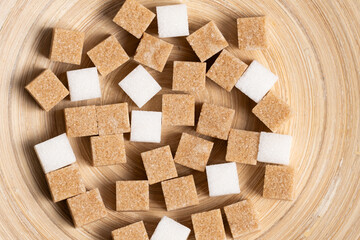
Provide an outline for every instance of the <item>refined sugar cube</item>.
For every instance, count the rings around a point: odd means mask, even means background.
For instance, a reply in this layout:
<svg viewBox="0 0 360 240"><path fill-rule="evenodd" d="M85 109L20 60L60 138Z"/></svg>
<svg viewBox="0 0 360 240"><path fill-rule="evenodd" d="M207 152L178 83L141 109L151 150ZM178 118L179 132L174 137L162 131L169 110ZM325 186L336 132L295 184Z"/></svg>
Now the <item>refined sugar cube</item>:
<svg viewBox="0 0 360 240"><path fill-rule="evenodd" d="M77 107L72 108L68 108L64 109L66 132L69 137L79 137L96 135L98 134L98 130L96 116L96 107L93 105L89 106Z"/></svg>
<svg viewBox="0 0 360 240"><path fill-rule="evenodd" d="M294 200L295 190L295 184L294 177L295 179L294 169L288 166L270 165L266 165L265 175L263 193L263 197L268 198L284 200Z"/></svg>
<svg viewBox="0 0 360 240"><path fill-rule="evenodd" d="M99 79L96 67L90 67L92 68L87 68L76 70L68 71L67 76L70 94L71 101L76 101L92 99L101 97L101 91L100 86Z"/></svg>
<svg viewBox="0 0 360 240"><path fill-rule="evenodd" d="M160 221L157 226L150 240L186 240L188 237L191 231L188 227L185 226L166 216L164 216Z"/></svg>
<svg viewBox="0 0 360 240"><path fill-rule="evenodd" d="M110 105L96 106L96 114L98 126L99 135L105 135L120 134L130 132L130 125L129 118L128 105L125 101L125 103L112 104Z"/></svg>
<svg viewBox="0 0 360 240"><path fill-rule="evenodd" d="M256 165L257 163L257 157L259 142L260 133L256 132L241 130L235 129L231 129L229 136L228 142L227 146L226 157L225 156L226 161L236 162L245 164Z"/></svg>
<svg viewBox="0 0 360 240"><path fill-rule="evenodd" d="M145 227L143 221L139 221L139 222L134 223L118 229L112 231L112 234L113 240L149 240L147 232Z"/></svg>
<svg viewBox="0 0 360 240"><path fill-rule="evenodd" d="M157 82L146 70L142 65L138 65L135 69L126 76L123 80L119 82L119 85L130 98L134 101L136 105L140 108L144 105L154 96L161 90L161 86Z"/></svg>
<svg viewBox="0 0 360 240"><path fill-rule="evenodd" d="M148 9L142 5L136 0L126 0L116 15L113 20L114 22L134 36L139 39L148 27L152 21L155 17L155 14Z"/></svg>
<svg viewBox="0 0 360 240"><path fill-rule="evenodd" d="M236 84L235 86L242 92L254 101L258 103L266 94L272 87L278 79L278 76L274 75L273 73L258 62L255 59L249 66Z"/></svg>
<svg viewBox="0 0 360 240"><path fill-rule="evenodd" d="M206 172L209 190L209 196L211 197L215 196L219 196L231 194L236 194L240 193L240 189L238 176L236 162L226 163L206 166Z"/></svg>
<svg viewBox="0 0 360 240"><path fill-rule="evenodd" d="M239 48L243 50L253 50L264 49L268 47L267 33L266 24L266 19L265 15L260 17L256 17L238 18L237 21L238 43Z"/></svg>
<svg viewBox="0 0 360 240"><path fill-rule="evenodd" d="M114 164L126 163L125 143L122 134L118 135L96 136L90 138L91 142L92 156L92 165L98 167L96 166L116 165Z"/></svg>
<svg viewBox="0 0 360 240"><path fill-rule="evenodd" d="M28 84L25 88L42 108L46 111L49 111L69 94L69 92L61 82L51 70L47 69L41 73L41 74Z"/></svg>
<svg viewBox="0 0 360 240"><path fill-rule="evenodd" d="M273 133L261 132L260 135L259 145L257 159L260 162L278 164L289 165L292 137L288 135L284 135Z"/></svg>
<svg viewBox="0 0 360 240"><path fill-rule="evenodd" d="M46 174L52 171L59 169L76 162L76 158L69 141L65 133L64 133L34 146L35 151L40 161L40 163L45 173Z"/></svg>
<svg viewBox="0 0 360 240"><path fill-rule="evenodd" d="M178 61L174 61L173 74L173 79L172 90L179 91L191 92L192 93L201 91L205 90L206 72L206 63L194 62Z"/></svg>
<svg viewBox="0 0 360 240"><path fill-rule="evenodd" d="M133 110L131 116L131 128L130 141L139 142L149 142L160 143L161 139L161 124L162 114L161 112L145 111L139 111Z"/></svg>
<svg viewBox="0 0 360 240"><path fill-rule="evenodd" d="M148 181L116 181L116 211L134 211L149 210L149 185Z"/></svg>
<svg viewBox="0 0 360 240"><path fill-rule="evenodd" d="M195 97L191 95L185 94L163 94L162 97L162 121L164 125L173 126L194 126L195 122Z"/></svg>
<svg viewBox="0 0 360 240"><path fill-rule="evenodd" d="M226 239L226 235L220 209L215 209L210 211L193 214L191 216L194 231L196 240L202 240L217 239L222 240Z"/></svg>
<svg viewBox="0 0 360 240"><path fill-rule="evenodd" d="M187 9L185 4L176 4L178 5L160 6L156 7L157 18L158 28L158 33L160 38L187 36L189 35L188 18L187 13Z"/></svg>

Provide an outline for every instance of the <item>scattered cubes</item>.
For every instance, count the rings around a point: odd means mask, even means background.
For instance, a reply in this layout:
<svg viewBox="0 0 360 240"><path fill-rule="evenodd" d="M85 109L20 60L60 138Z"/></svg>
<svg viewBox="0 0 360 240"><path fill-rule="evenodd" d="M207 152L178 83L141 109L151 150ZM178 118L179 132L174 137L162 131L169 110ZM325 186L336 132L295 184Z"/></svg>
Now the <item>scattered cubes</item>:
<svg viewBox="0 0 360 240"><path fill-rule="evenodd" d="M144 33L142 38L137 48L135 53L134 60L141 64L142 64L160 72L162 72L173 47L173 45L151 35Z"/></svg>
<svg viewBox="0 0 360 240"><path fill-rule="evenodd" d="M273 133L261 132L260 135L259 145L257 159L260 162L278 164L289 165L291 148L292 137L288 135L285 135Z"/></svg>
<svg viewBox="0 0 360 240"><path fill-rule="evenodd" d="M226 239L226 235L220 209L216 209L210 211L193 214L191 216L194 231L196 240L225 239Z"/></svg>
<svg viewBox="0 0 360 240"><path fill-rule="evenodd" d="M57 104L67 96L69 92L66 88L51 70L47 69L41 73L41 74L28 84L25 88L42 108L47 112L53 108Z"/></svg>
<svg viewBox="0 0 360 240"><path fill-rule="evenodd" d="M158 30L159 37L162 38L174 37L187 36L189 35L188 19L187 12L187 8L185 4L179 4L175 5L161 6L156 7L157 18Z"/></svg>
<svg viewBox="0 0 360 240"><path fill-rule="evenodd" d="M273 73L258 62L255 59L249 66L236 84L235 87L237 88L246 95L254 101L258 103L266 94L272 87L278 79L278 76L274 75Z"/></svg>
<svg viewBox="0 0 360 240"><path fill-rule="evenodd" d="M263 197L268 198L284 200L293 200L295 195L295 174L293 168L288 166L270 165L266 165L263 192Z"/></svg>
<svg viewBox="0 0 360 240"><path fill-rule="evenodd" d="M131 126L130 141L137 142L147 142L160 143L161 139L162 114L161 112L145 111L141 111L133 110L131 116Z"/></svg>
<svg viewBox="0 0 360 240"><path fill-rule="evenodd" d="M114 165L124 163L126 163L126 159L125 146L124 139L122 134L118 135L96 136L90 138L91 143L92 157L92 165L96 167L101 166Z"/></svg>
<svg viewBox="0 0 360 240"><path fill-rule="evenodd" d="M235 129L231 129L228 140L226 155L225 159L228 161L246 164L255 165L257 164L257 157L259 144L260 132L255 132Z"/></svg>
<svg viewBox="0 0 360 240"><path fill-rule="evenodd" d="M139 222L134 223L118 229L112 231L112 236L113 240L149 240L147 232L145 227L143 221L139 221Z"/></svg>
<svg viewBox="0 0 360 240"><path fill-rule="evenodd" d="M238 18L237 21L238 43L239 48L243 50L254 50L265 49L268 47L267 32L266 23L266 19L265 15L260 17L256 17Z"/></svg>
<svg viewBox="0 0 360 240"><path fill-rule="evenodd" d="M39 159L41 165L45 174L59 169L69 165L76 162L76 158L69 141L65 133L64 133L34 146L35 151Z"/></svg>
<svg viewBox="0 0 360 240"><path fill-rule="evenodd" d="M188 227L185 226L166 216L164 216L160 221L157 226L150 240L186 240L188 237L191 231Z"/></svg>
<svg viewBox="0 0 360 240"><path fill-rule="evenodd" d="M162 121L164 125L173 126L194 126L195 122L195 97L191 95L185 94L163 94L162 97Z"/></svg>
<svg viewBox="0 0 360 240"><path fill-rule="evenodd" d="M140 108L144 105L154 96L161 90L161 86L157 82L146 70L142 65L138 65L135 69L126 76L123 80L119 82L119 85L129 97L133 100L136 105Z"/></svg>
<svg viewBox="0 0 360 240"><path fill-rule="evenodd" d="M189 92L193 93L205 90L206 74L206 63L195 62L179 61L174 61L173 72L173 79L172 90L179 91Z"/></svg>
<svg viewBox="0 0 360 240"><path fill-rule="evenodd" d="M223 49L229 45L226 40L216 25L214 21L210 21L210 22L199 29L190 35L186 38L189 43L196 54L199 58L202 63Z"/></svg>
<svg viewBox="0 0 360 240"><path fill-rule="evenodd" d="M112 35L87 52L87 54L96 67L102 76L105 76L113 71L129 60L129 57L121 45L117 40L115 36Z"/></svg>
<svg viewBox="0 0 360 240"><path fill-rule="evenodd" d="M217 138L224 140L228 140L228 135L230 131L233 119L235 114L235 110L212 104L208 103L203 103L198 123L196 130L198 133L212 137Z"/></svg>
<svg viewBox="0 0 360 240"><path fill-rule="evenodd" d="M238 176L236 162L226 163L206 166L206 172L209 190L209 195L210 197L226 195L232 194L236 194L240 193L240 189Z"/></svg>
<svg viewBox="0 0 360 240"><path fill-rule="evenodd" d="M96 107L93 105L89 106L77 107L69 108L65 108L64 111L65 118L66 132L69 137L79 137L96 135L98 134L98 130L96 116Z"/></svg>
<svg viewBox="0 0 360 240"><path fill-rule="evenodd" d="M116 181L116 211L142 211L149 210L149 185L148 181Z"/></svg>
<svg viewBox="0 0 360 240"><path fill-rule="evenodd" d="M50 60L60 62L73 64L80 65L81 61L83 46L85 37L85 33L82 32L63 29L58 28L54 28L52 35L52 40L50 52Z"/></svg>
<svg viewBox="0 0 360 240"><path fill-rule="evenodd" d="M98 126L99 135L105 135L120 134L130 132L130 125L129 118L128 105L125 101L125 103L112 104L110 105L96 106L96 114Z"/></svg>
<svg viewBox="0 0 360 240"><path fill-rule="evenodd" d="M209 159L211 151L213 147L214 143L196 136L191 135L183 132L175 155L174 161L179 164L195 170L203 172Z"/></svg>
<svg viewBox="0 0 360 240"><path fill-rule="evenodd" d="M100 98L101 96L101 91L100 86L99 79L96 67L86 68L77 70L67 71L68 87L69 85L70 97L71 101L78 101L91 99Z"/></svg>

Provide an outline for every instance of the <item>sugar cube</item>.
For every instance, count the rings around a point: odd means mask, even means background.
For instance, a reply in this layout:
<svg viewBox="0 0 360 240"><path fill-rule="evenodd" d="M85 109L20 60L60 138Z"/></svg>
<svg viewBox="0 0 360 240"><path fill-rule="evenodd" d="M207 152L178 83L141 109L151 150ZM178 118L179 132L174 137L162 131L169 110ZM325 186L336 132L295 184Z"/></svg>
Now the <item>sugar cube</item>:
<svg viewBox="0 0 360 240"><path fill-rule="evenodd" d="M96 118L96 107L93 105L89 106L77 107L69 108L65 108L64 111L65 118L66 132L69 137L79 137L96 135L98 134L98 130Z"/></svg>
<svg viewBox="0 0 360 240"><path fill-rule="evenodd" d="M185 94L163 94L162 97L162 121L164 125L173 126L194 126L195 122L195 97L191 95Z"/></svg>
<svg viewBox="0 0 360 240"><path fill-rule="evenodd" d="M99 79L96 67L86 68L77 70L67 71L67 76L70 94L71 101L78 101L92 99L101 97L101 91L100 86Z"/></svg>
<svg viewBox="0 0 360 240"><path fill-rule="evenodd" d="M112 231L112 234L113 240L149 240L147 232L145 227L143 221L139 221L139 222L134 223L118 229Z"/></svg>
<svg viewBox="0 0 360 240"><path fill-rule="evenodd" d="M229 136L227 147L226 155L225 160L229 161L247 164L253 165L257 165L257 156L259 143L259 139L260 133L256 132L241 130L235 129L231 129Z"/></svg>
<svg viewBox="0 0 360 240"><path fill-rule="evenodd" d="M90 138L91 142L92 156L92 165L98 167L96 166L116 165L114 164L126 163L125 143L122 134L118 135L96 136Z"/></svg>
<svg viewBox="0 0 360 240"><path fill-rule="evenodd" d="M265 15L260 17L254 17L238 18L237 21L238 43L239 48L243 50L253 50L264 49L268 47L267 33L266 24L266 19Z"/></svg>
<svg viewBox="0 0 360 240"><path fill-rule="evenodd" d="M227 195L232 194L236 194L240 193L240 189L238 176L236 162L226 163L206 166L206 172L209 190L209 197Z"/></svg>
<svg viewBox="0 0 360 240"><path fill-rule="evenodd" d="M284 200L294 200L295 190L295 180L294 182L295 176L294 169L288 166L270 165L266 166L265 174L263 192L263 197L268 198Z"/></svg>
<svg viewBox="0 0 360 240"><path fill-rule="evenodd" d="M257 159L260 162L278 164L289 165L292 137L288 135L285 135L273 133L261 132L260 135L259 145Z"/></svg>
<svg viewBox="0 0 360 240"><path fill-rule="evenodd" d="M206 63L194 62L178 61L174 61L173 72L173 79L172 90L179 91L192 92L192 93L201 91L205 90L206 72Z"/></svg>
<svg viewBox="0 0 360 240"><path fill-rule="evenodd" d="M129 118L128 105L125 101L125 103L112 104L110 105L96 106L96 114L98 126L99 134L100 135L122 134L123 133L130 132L130 125Z"/></svg>
<svg viewBox="0 0 360 240"><path fill-rule="evenodd" d="M226 239L226 235L220 209L215 209L210 211L193 214L191 216L194 231L196 240L208 240L212 239L216 240L217 239L222 240Z"/></svg>
<svg viewBox="0 0 360 240"><path fill-rule="evenodd" d="M149 210L149 185L148 181L116 181L116 211L134 211Z"/></svg>
<svg viewBox="0 0 360 240"><path fill-rule="evenodd" d="M161 6L156 7L157 18L158 28L158 33L160 38L174 37L187 36L189 35L188 18L187 13L187 9L185 4L179 4L175 5Z"/></svg>
<svg viewBox="0 0 360 240"><path fill-rule="evenodd" d="M185 226L166 216L164 216L160 221L157 226L150 240L186 240L188 237L191 231L188 227Z"/></svg>
<svg viewBox="0 0 360 240"><path fill-rule="evenodd" d="M162 114L161 112L145 111L141 111L133 110L131 116L131 128L130 141L139 142L149 142L160 143L161 139L161 124Z"/></svg>

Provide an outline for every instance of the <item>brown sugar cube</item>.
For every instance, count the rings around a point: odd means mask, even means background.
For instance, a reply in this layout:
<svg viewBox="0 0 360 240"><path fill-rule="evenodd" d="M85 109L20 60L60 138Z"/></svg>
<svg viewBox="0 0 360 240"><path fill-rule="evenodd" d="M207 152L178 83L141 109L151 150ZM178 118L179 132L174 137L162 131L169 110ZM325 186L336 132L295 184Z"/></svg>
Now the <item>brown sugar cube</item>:
<svg viewBox="0 0 360 240"><path fill-rule="evenodd" d="M295 179L294 169L288 166L270 165L266 165L265 175L263 193L263 197L268 198L284 200L294 200L294 177Z"/></svg>
<svg viewBox="0 0 360 240"><path fill-rule="evenodd" d="M204 172L207 163L214 143L201 138L183 132L175 155L174 161L179 164L193 169L199 171Z"/></svg>
<svg viewBox="0 0 360 240"><path fill-rule="evenodd" d="M203 62L211 57L229 45L226 40L214 22L215 21L211 21L187 37L186 38L189 43L196 54L199 58L201 62Z"/></svg>
<svg viewBox="0 0 360 240"><path fill-rule="evenodd" d="M151 35L144 33L142 38L137 48L135 53L134 60L157 71L162 72L173 47L173 45Z"/></svg>
<svg viewBox="0 0 360 240"><path fill-rule="evenodd" d="M199 204L197 193L194 180L193 175L188 175L190 176L181 177L161 182L161 184L165 200L167 211L169 211Z"/></svg>
<svg viewBox="0 0 360 240"><path fill-rule="evenodd" d="M85 186L82 180L79 169L78 164L74 164L51 172L46 174L46 178L48 183L53 201L56 202L75 196L82 193L86 192Z"/></svg>
<svg viewBox="0 0 360 240"><path fill-rule="evenodd" d="M74 223L75 227L80 227L87 224L103 218L107 216L107 211L104 204L99 191L97 188L84 193L83 193L74 197L67 199L67 204L70 210Z"/></svg>
<svg viewBox="0 0 360 240"><path fill-rule="evenodd" d="M53 31L51 48L50 53L50 60L60 62L73 64L80 65L81 61L83 46L84 41L85 37L85 33L82 32L63 29L58 28L54 28Z"/></svg>
<svg viewBox="0 0 360 240"><path fill-rule="evenodd" d="M46 111L49 111L69 94L69 92L61 82L51 70L47 69L41 73L41 74L28 84L25 88L42 108Z"/></svg>
<svg viewBox="0 0 360 240"><path fill-rule="evenodd" d="M139 221L139 222L134 223L118 229L112 231L112 236L113 240L149 240L147 232L145 227L143 221Z"/></svg>
<svg viewBox="0 0 360 240"><path fill-rule="evenodd" d="M66 132L68 137L78 137L96 135L98 134L98 130L96 118L96 108L93 104L92 106L85 106L81 107L67 108L64 110L65 116Z"/></svg>
<svg viewBox="0 0 360 240"><path fill-rule="evenodd" d="M127 54L121 45L117 40L115 36L112 35L87 52L87 54L98 70L102 76L105 76L116 69L129 60L129 58Z"/></svg>
<svg viewBox="0 0 360 240"><path fill-rule="evenodd" d="M128 105L125 101L125 103L112 104L110 105L96 106L96 114L98 126L99 135L105 135L120 134L130 132L130 125L129 118Z"/></svg>
<svg viewBox="0 0 360 240"><path fill-rule="evenodd" d="M116 211L134 211L149 210L149 185L148 181L116 181Z"/></svg>
<svg viewBox="0 0 360 240"><path fill-rule="evenodd" d="M253 113L268 127L271 131L276 132L282 124L289 120L292 114L292 111L289 105L284 101L280 99L271 92L269 92L252 110Z"/></svg>
<svg viewBox="0 0 360 240"><path fill-rule="evenodd" d="M172 155L171 150L169 145L162 147L145 152L141 153L141 155L147 176L150 185L169 179L174 178L178 176L174 161Z"/></svg>
<svg viewBox="0 0 360 240"><path fill-rule="evenodd" d="M113 20L114 22L134 36L139 39L148 27L154 18L155 14L135 0L126 0L119 11L116 15Z"/></svg>
<svg viewBox="0 0 360 240"><path fill-rule="evenodd" d="M191 95L185 94L163 94L162 97L162 124L170 126L194 126L195 122L195 97Z"/></svg>
<svg viewBox="0 0 360 240"><path fill-rule="evenodd" d="M220 209L216 209L209 211L200 213L192 214L191 217L196 240L211 240L226 239L226 235Z"/></svg>
<svg viewBox="0 0 360 240"><path fill-rule="evenodd" d="M243 62L228 51L224 49L218 57L207 73L206 76L212 80L227 91L230 92L246 69L248 65Z"/></svg>
<svg viewBox="0 0 360 240"><path fill-rule="evenodd" d="M237 238L246 234L254 232L260 230L260 225L258 215L258 213L254 207L253 203L249 200L244 200L237 203L232 204L224 207L225 214L228 221L233 238Z"/></svg>
<svg viewBox="0 0 360 240"><path fill-rule="evenodd" d="M235 110L212 104L204 103L201 110L199 119L196 131L201 134L217 138L224 140L227 140L233 119L235 114Z"/></svg>
<svg viewBox="0 0 360 240"><path fill-rule="evenodd" d="M260 17L256 17L238 18L237 20L238 42L239 48L243 50L253 50L264 49L268 47L267 33L266 26L266 19L265 15Z"/></svg>
<svg viewBox="0 0 360 240"><path fill-rule="evenodd" d="M174 61L173 72L173 79L172 90L178 91L193 92L197 92L205 90L206 74L206 63L194 62L178 61Z"/></svg>
<svg viewBox="0 0 360 240"><path fill-rule="evenodd" d="M113 165L122 163L126 163L126 157L124 140L122 134L118 135L96 136L90 138L91 142L92 154L92 165L96 167L99 166Z"/></svg>
<svg viewBox="0 0 360 240"><path fill-rule="evenodd" d="M227 146L227 150L225 160L235 162L246 164L255 165L257 164L257 157L259 142L260 134L259 132L255 132L235 129L231 129L229 135Z"/></svg>

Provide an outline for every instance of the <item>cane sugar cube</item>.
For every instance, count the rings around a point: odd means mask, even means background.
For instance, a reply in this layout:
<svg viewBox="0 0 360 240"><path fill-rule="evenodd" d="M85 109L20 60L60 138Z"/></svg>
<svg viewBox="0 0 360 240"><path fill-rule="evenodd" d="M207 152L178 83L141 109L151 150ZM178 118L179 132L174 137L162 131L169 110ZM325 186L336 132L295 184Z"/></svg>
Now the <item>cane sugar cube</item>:
<svg viewBox="0 0 360 240"><path fill-rule="evenodd" d="M92 99L101 97L101 91L100 86L99 79L96 67L87 68L76 70L68 71L67 76L70 94L71 101L78 101Z"/></svg>
<svg viewBox="0 0 360 240"><path fill-rule="evenodd" d="M133 110L131 116L131 126L130 141L137 142L147 142L160 143L161 139L161 130L162 114L161 112L145 111L139 111Z"/></svg>
<svg viewBox="0 0 360 240"><path fill-rule="evenodd" d="M230 92L246 69L247 65L228 51L224 49L217 58L214 63L205 75L227 91Z"/></svg>
<svg viewBox="0 0 360 240"><path fill-rule="evenodd" d="M113 21L118 25L127 31L134 36L139 39L148 27L152 21L155 17L154 13L142 5L136 0L126 0L114 18Z"/></svg>
<svg viewBox="0 0 360 240"><path fill-rule="evenodd" d="M260 230L260 226L258 214L253 204L250 200L244 200L224 207L225 214L228 221L233 238L237 238L250 233Z"/></svg>
<svg viewBox="0 0 360 240"><path fill-rule="evenodd" d="M229 45L226 40L216 25L214 21L210 21L210 22L199 29L190 35L186 38L192 48L200 60L202 62L203 62L222 50Z"/></svg>
<svg viewBox="0 0 360 240"><path fill-rule="evenodd" d="M143 221L139 221L139 222L134 223L118 229L112 231L112 236L113 240L149 240L147 232L145 227Z"/></svg>
<svg viewBox="0 0 360 240"><path fill-rule="evenodd" d="M292 137L288 135L285 135L273 133L261 132L260 135L259 145L257 159L260 162L276 164L289 165L291 147Z"/></svg>
<svg viewBox="0 0 360 240"><path fill-rule="evenodd" d="M51 70L47 69L41 73L41 74L28 84L25 88L42 108L47 112L53 108L57 104L67 96L69 92L66 88Z"/></svg>
<svg viewBox="0 0 360 240"><path fill-rule="evenodd" d="M187 36L189 35L188 19L187 12L187 8L185 4L179 4L175 5L161 6L156 7L157 19L158 29L158 33L160 38L174 37Z"/></svg>
<svg viewBox="0 0 360 240"><path fill-rule="evenodd" d="M68 108L64 109L65 118L66 132L69 137L79 137L96 135L98 134L98 130L96 118L96 108L93 104L92 106L88 106Z"/></svg>
<svg viewBox="0 0 360 240"><path fill-rule="evenodd" d="M175 156L174 161L179 164L198 171L204 172L205 168L210 156L211 151L213 147L214 143L210 141L186 133L182 133L182 134Z"/></svg>
<svg viewBox="0 0 360 240"><path fill-rule="evenodd" d="M130 125L129 118L128 105L125 101L125 103L112 104L110 105L96 106L96 113L97 121L98 125L99 135L105 135L120 134L130 132Z"/></svg>
<svg viewBox="0 0 360 240"><path fill-rule="evenodd" d="M166 216L164 216L160 221L157 226L150 240L186 240L188 237L191 231L188 227L185 226Z"/></svg>
<svg viewBox="0 0 360 240"><path fill-rule="evenodd" d="M105 76L113 71L129 60L129 57L121 45L117 40L115 36L112 35L87 52L87 54L98 70L102 76Z"/></svg>
<svg viewBox="0 0 360 240"><path fill-rule="evenodd" d="M269 92L252 110L253 113L268 127L271 131L276 132L279 128L283 124L291 117L292 111L290 107L287 103L276 96L271 92Z"/></svg>
<svg viewBox="0 0 360 240"><path fill-rule="evenodd" d="M246 95L250 98L257 103L261 100L272 87L278 79L278 76L274 75L273 73L258 62L255 59L249 66L236 84L235 87L237 88Z"/></svg>
<svg viewBox="0 0 360 240"><path fill-rule="evenodd" d="M241 130L235 129L231 129L229 136L227 147L226 155L225 159L228 161L246 164L255 165L257 164L257 157L259 142L260 133L256 132Z"/></svg>
<svg viewBox="0 0 360 240"><path fill-rule="evenodd" d="M135 69L126 76L123 80L119 82L119 85L129 97L133 100L136 105L140 108L144 105L154 96L161 90L161 86L157 82L146 70L142 65L138 65Z"/></svg>
<svg viewBox="0 0 360 240"><path fill-rule="evenodd" d="M236 194L240 193L240 189L238 176L236 162L226 163L206 166L206 172L209 190L209 197L227 195L232 194Z"/></svg>
<svg viewBox="0 0 360 240"><path fill-rule="evenodd" d="M81 194L71 198L67 199L67 204L70 210L71 215L73 219L75 227L80 227L87 224L103 218L107 216L107 211L104 204L99 191L97 188Z"/></svg>
<svg viewBox="0 0 360 240"><path fill-rule="evenodd" d="M173 79L172 90L179 91L191 92L192 93L201 91L205 90L206 74L206 63L196 62L174 61L173 72Z"/></svg>
<svg viewBox="0 0 360 240"><path fill-rule="evenodd" d="M96 136L90 138L91 143L92 155L92 165L96 167L100 166L113 165L122 163L126 163L125 143L122 134L118 135Z"/></svg>
<svg viewBox="0 0 360 240"><path fill-rule="evenodd" d="M58 202L63 200L77 195L86 192L85 186L81 177L78 165L76 163L69 166L50 172L46 174L46 178L49 186L51 195L54 202Z"/></svg>
<svg viewBox="0 0 360 240"><path fill-rule="evenodd" d="M80 65L81 61L83 46L84 41L85 37L85 33L81 32L57 28L53 28L52 39L50 54L50 60L60 62L73 64Z"/></svg>
<svg viewBox="0 0 360 240"><path fill-rule="evenodd" d="M268 47L267 32L266 23L266 19L265 15L260 17L256 17L238 18L237 21L238 43L239 48L243 50L252 50L265 49Z"/></svg>
<svg viewBox="0 0 360 240"><path fill-rule="evenodd" d="M223 240L226 239L226 235L220 209L216 209L210 211L193 214L191 216L194 231L196 240L211 240L211 239L215 240L219 239Z"/></svg>
<svg viewBox="0 0 360 240"><path fill-rule="evenodd" d="M265 175L263 193L263 197L268 198L284 200L294 200L295 185L294 178L295 178L294 169L288 166L270 165L266 165Z"/></svg>
<svg viewBox="0 0 360 240"><path fill-rule="evenodd" d="M41 165L45 174L51 172L69 165L76 162L76 158L69 141L65 133L64 133L34 146L35 151L39 159Z"/></svg>
<svg viewBox="0 0 360 240"><path fill-rule="evenodd" d="M162 97L162 121L164 125L173 126L194 126L195 122L195 97L191 95L185 94L163 94Z"/></svg>
<svg viewBox="0 0 360 240"><path fill-rule="evenodd" d="M148 181L116 181L116 211L136 211L149 210L149 185Z"/></svg>
<svg viewBox="0 0 360 240"><path fill-rule="evenodd" d="M212 104L204 103L202 106L198 123L196 130L198 133L212 137L217 138L224 140L228 140L228 135L231 128L232 122L235 114L235 110Z"/></svg>
<svg viewBox="0 0 360 240"><path fill-rule="evenodd" d="M142 64L160 72L162 72L173 47L173 45L169 43L146 33L144 33L142 38L137 48L135 53L134 60L141 64Z"/></svg>

